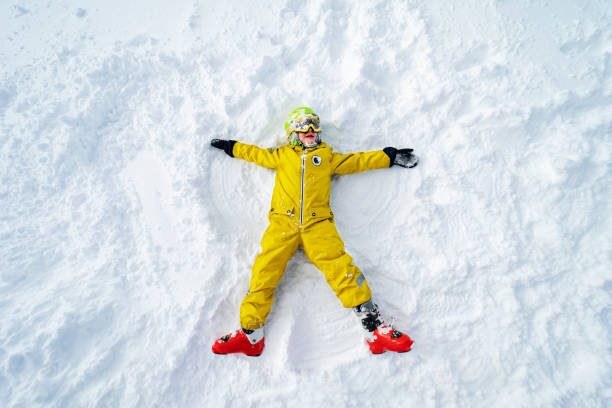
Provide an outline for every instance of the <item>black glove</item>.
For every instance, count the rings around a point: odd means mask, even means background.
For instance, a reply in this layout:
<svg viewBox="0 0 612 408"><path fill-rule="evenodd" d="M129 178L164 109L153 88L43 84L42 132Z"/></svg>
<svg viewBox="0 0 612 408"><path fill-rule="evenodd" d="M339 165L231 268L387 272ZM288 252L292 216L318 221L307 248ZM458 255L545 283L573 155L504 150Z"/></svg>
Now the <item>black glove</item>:
<svg viewBox="0 0 612 408"><path fill-rule="evenodd" d="M387 147L382 150L390 157L390 167L394 165L398 165L402 167L408 168L412 168L417 166L419 160L417 156L413 154L413 149L407 148L398 149L391 147Z"/></svg>
<svg viewBox="0 0 612 408"><path fill-rule="evenodd" d="M230 156L230 157L234 157L233 154L233 148L236 141L234 140L213 139L210 144L214 147L226 151L224 152Z"/></svg>

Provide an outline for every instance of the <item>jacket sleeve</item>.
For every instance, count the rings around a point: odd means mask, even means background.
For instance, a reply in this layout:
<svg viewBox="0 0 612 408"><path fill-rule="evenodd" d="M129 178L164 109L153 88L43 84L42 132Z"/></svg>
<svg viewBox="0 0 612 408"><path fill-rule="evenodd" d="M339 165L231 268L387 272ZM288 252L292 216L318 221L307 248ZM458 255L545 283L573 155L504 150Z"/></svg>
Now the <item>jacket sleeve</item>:
<svg viewBox="0 0 612 408"><path fill-rule="evenodd" d="M233 147L232 154L233 157L242 159L246 161L252 162L260 166L270 168L277 168L279 159L278 149L265 149L260 147L239 142L236 142Z"/></svg>
<svg viewBox="0 0 612 408"><path fill-rule="evenodd" d="M384 168L390 167L390 158L388 154L381 150L377 151L354 153L341 154L333 152L332 159L333 174L348 174L361 172L366 170Z"/></svg>

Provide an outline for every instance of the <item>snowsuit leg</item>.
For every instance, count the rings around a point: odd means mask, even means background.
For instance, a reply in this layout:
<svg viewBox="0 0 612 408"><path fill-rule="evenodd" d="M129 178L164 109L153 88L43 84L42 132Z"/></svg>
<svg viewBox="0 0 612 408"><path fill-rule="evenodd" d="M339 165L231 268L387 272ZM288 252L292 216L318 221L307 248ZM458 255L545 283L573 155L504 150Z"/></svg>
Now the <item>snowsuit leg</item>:
<svg viewBox="0 0 612 408"><path fill-rule="evenodd" d="M328 283L346 308L351 308L366 302L371 299L371 291L362 273L357 266L353 265L351 256L344 251L344 244L336 229L332 218L316 222L305 227L302 233L302 244L306 255L316 267L322 271Z"/></svg>
<svg viewBox="0 0 612 408"><path fill-rule="evenodd" d="M270 223L263 236L261 242L262 249L256 258L252 268L252 274L248 292L241 305L240 312L240 323L243 328L252 330L263 327L272 305L274 292L276 287L283 275L287 264L297 249L300 242L300 236L298 228L294 221L289 217L282 215L271 214Z"/></svg>

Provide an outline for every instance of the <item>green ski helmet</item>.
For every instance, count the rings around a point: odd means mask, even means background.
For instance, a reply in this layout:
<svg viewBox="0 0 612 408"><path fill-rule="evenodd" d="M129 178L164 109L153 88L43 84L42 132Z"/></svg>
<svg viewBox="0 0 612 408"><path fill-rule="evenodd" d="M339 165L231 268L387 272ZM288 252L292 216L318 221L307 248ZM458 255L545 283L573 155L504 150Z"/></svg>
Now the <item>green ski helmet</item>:
<svg viewBox="0 0 612 408"><path fill-rule="evenodd" d="M295 109L290 113L286 122L285 123L285 128L288 138L289 144L304 147L313 147L317 145L321 142L320 137L320 132L321 132L319 116L310 108L306 107L300 107ZM302 132L307 132L309 128L318 134L317 135L315 143L311 145L306 146L300 141L297 133Z"/></svg>

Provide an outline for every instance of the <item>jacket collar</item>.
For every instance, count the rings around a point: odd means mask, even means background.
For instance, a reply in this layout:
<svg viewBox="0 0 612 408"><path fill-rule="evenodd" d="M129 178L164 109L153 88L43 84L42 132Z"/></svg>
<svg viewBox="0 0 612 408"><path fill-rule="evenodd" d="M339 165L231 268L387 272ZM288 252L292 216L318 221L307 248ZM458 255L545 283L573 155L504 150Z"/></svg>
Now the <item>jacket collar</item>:
<svg viewBox="0 0 612 408"><path fill-rule="evenodd" d="M324 148L328 146L327 145L325 142L322 142L317 145L317 146L310 148L306 148L306 149L308 152L316 150L320 148ZM301 146L297 146L289 145L294 151L299 152L303 152L303 148Z"/></svg>

